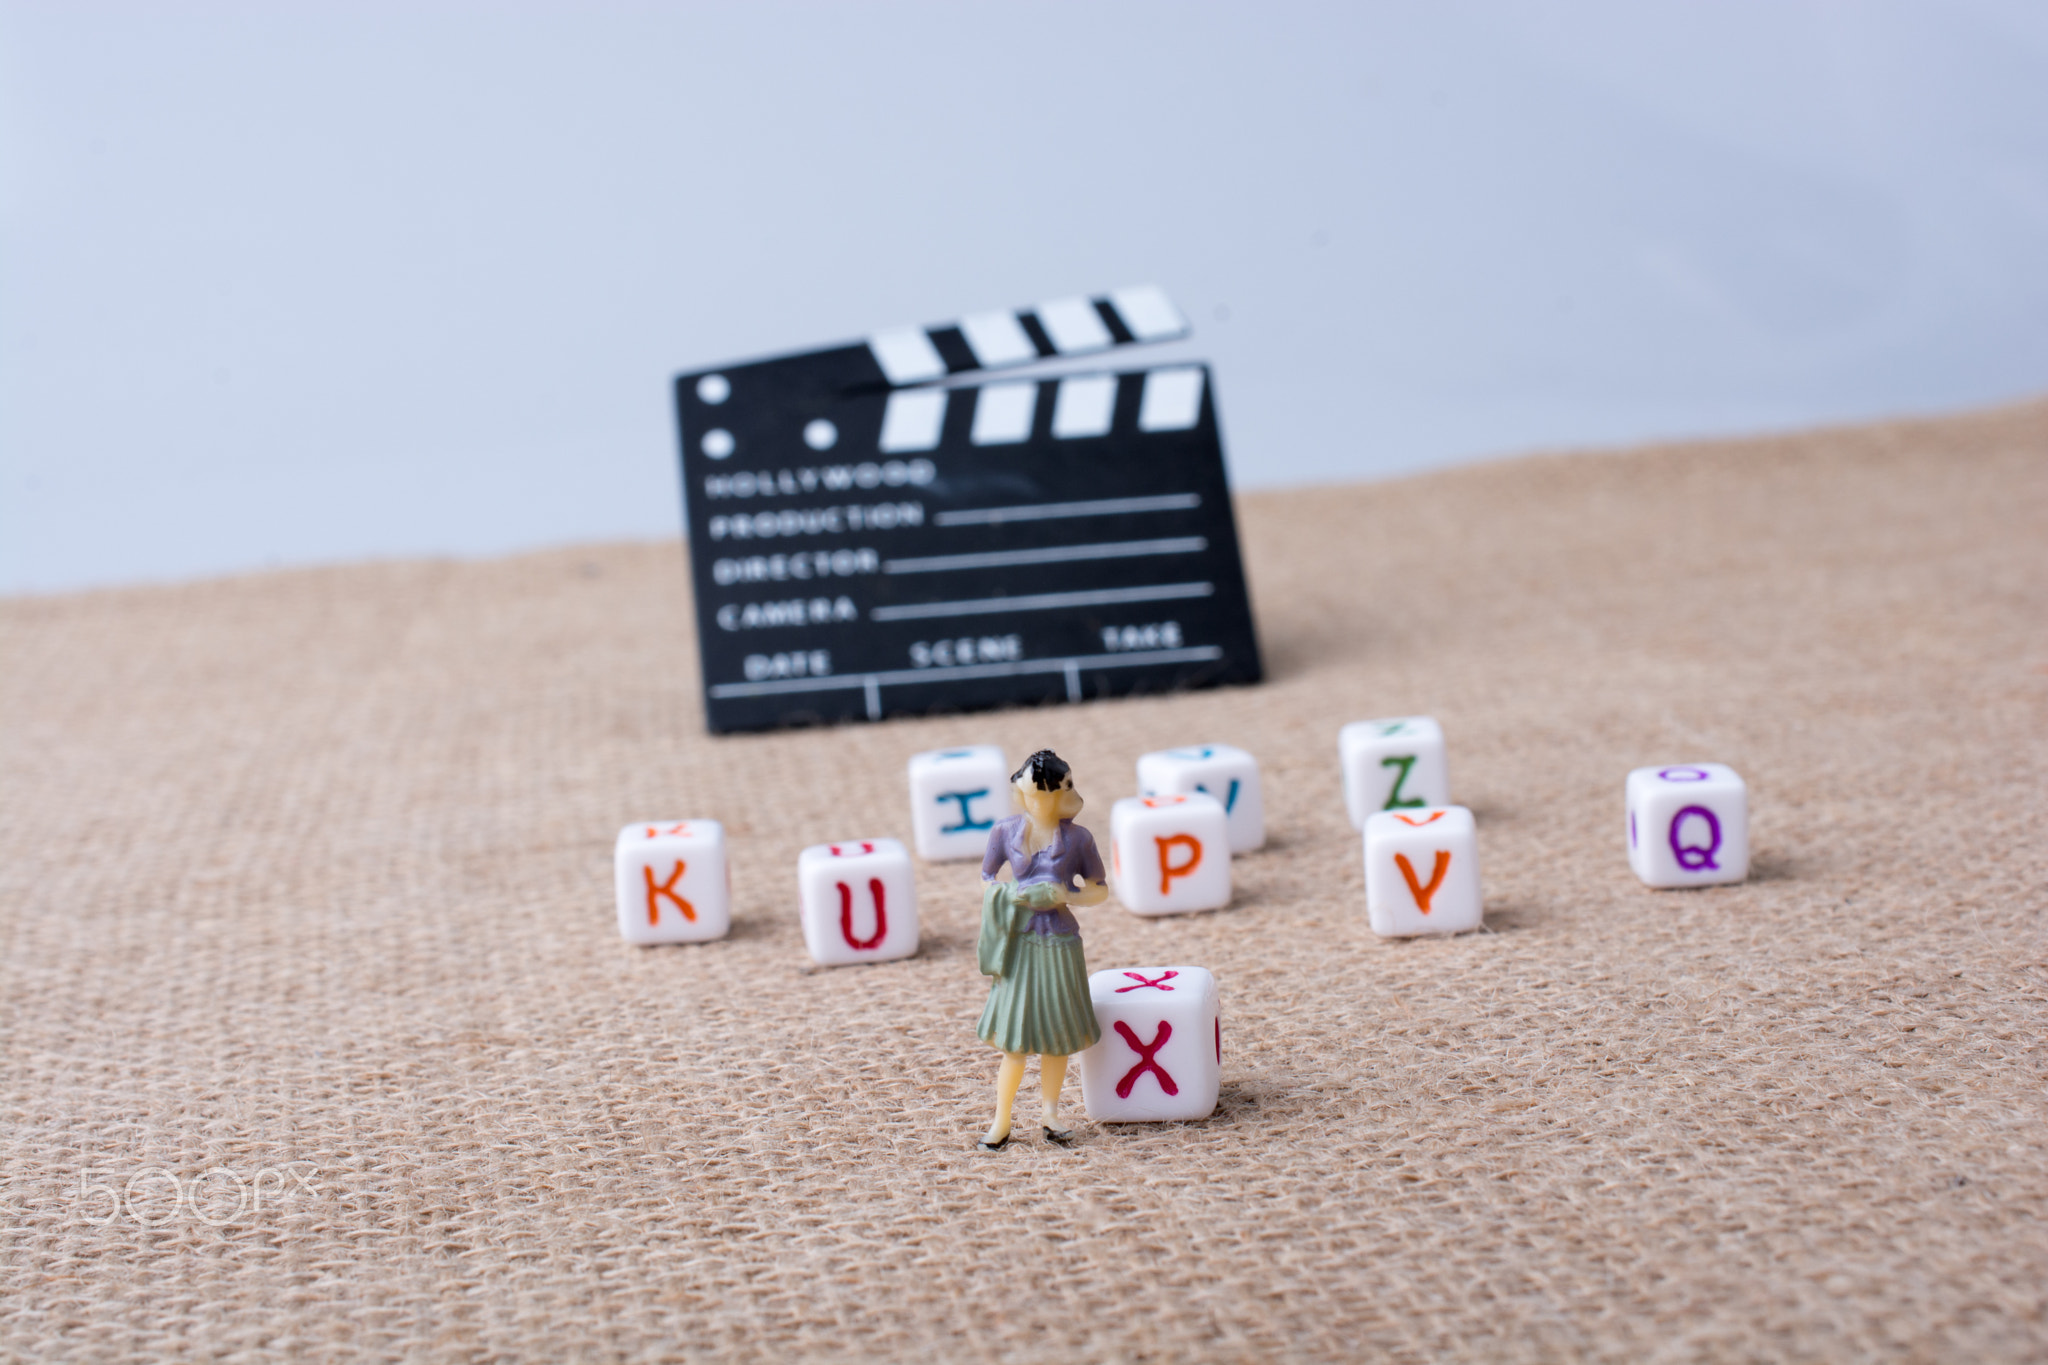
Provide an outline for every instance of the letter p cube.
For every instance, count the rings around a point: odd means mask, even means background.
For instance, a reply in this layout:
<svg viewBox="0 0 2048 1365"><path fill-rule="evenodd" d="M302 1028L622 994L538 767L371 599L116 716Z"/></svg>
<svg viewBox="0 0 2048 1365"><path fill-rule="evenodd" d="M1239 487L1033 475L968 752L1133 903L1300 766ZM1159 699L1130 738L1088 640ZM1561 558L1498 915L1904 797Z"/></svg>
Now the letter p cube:
<svg viewBox="0 0 2048 1365"><path fill-rule="evenodd" d="M1154 916L1222 908L1229 903L1232 890L1228 819L1222 803L1208 794L1127 797L1113 804L1111 818L1112 883L1119 901L1135 914Z"/></svg>
<svg viewBox="0 0 2048 1365"><path fill-rule="evenodd" d="M615 845L615 883L619 929L625 941L642 945L713 940L726 936L730 925L730 873L723 825L711 820L637 822L622 829Z"/></svg>

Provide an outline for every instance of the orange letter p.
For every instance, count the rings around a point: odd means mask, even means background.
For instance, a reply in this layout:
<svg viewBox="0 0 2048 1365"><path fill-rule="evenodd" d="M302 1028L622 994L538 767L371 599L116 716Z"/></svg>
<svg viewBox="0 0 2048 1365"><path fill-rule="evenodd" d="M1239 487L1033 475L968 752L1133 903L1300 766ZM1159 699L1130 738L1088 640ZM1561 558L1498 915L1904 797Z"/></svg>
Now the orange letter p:
<svg viewBox="0 0 2048 1365"><path fill-rule="evenodd" d="M1199 840L1189 834L1178 834L1170 837L1154 837L1158 850L1162 896L1169 893L1172 878L1190 874L1202 860L1202 847ZM1178 864L1171 862L1169 850L1176 846L1183 846L1190 852L1186 861Z"/></svg>

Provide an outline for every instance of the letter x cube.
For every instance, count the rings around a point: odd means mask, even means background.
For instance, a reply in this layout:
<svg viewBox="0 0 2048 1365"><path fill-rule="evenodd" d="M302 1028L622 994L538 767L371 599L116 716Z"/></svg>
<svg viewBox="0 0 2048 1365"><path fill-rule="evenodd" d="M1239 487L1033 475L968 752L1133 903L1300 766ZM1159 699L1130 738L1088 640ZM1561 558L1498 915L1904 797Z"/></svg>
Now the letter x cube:
<svg viewBox="0 0 2048 1365"><path fill-rule="evenodd" d="M928 861L983 858L993 825L1012 813L1014 804L1008 765L1000 746L978 745L918 753L909 760L908 771L912 824L918 856Z"/></svg>
<svg viewBox="0 0 2048 1365"><path fill-rule="evenodd" d="M1741 882L1747 877L1749 856L1746 783L1732 768L1715 762L1635 769L1627 777L1625 791L1630 866L1642 882L1653 888L1670 888Z"/></svg>
<svg viewBox="0 0 2048 1365"><path fill-rule="evenodd" d="M730 928L730 873L723 825L713 820L644 821L624 827L615 843L615 882L619 928L624 940L637 944L703 941L724 937Z"/></svg>
<svg viewBox="0 0 2048 1365"><path fill-rule="evenodd" d="M1401 717L1353 722L1340 729L1340 757L1347 810L1354 829L1363 829L1368 818L1378 811L1444 806L1450 803L1443 731L1436 721L1428 717Z"/></svg>
<svg viewBox="0 0 2048 1365"><path fill-rule="evenodd" d="M1223 803L1228 821L1229 843L1233 855L1261 849L1266 839L1258 765L1252 753L1223 744L1205 744L1143 754L1137 761L1138 790L1141 796L1202 793L1214 796Z"/></svg>
<svg viewBox="0 0 2048 1365"><path fill-rule="evenodd" d="M800 852L798 867L801 924L808 952L817 963L829 966L889 960L911 956L918 950L920 935L912 868L906 848L896 839L878 838L812 846Z"/></svg>
<svg viewBox="0 0 2048 1365"><path fill-rule="evenodd" d="M1093 973L1089 979L1090 995L1103 1037L1080 1055L1080 1069L1085 1111L1092 1120L1111 1122L1187 1120L1204 1118L1213 1112L1219 1095L1221 1043L1218 995L1214 976L1202 967L1184 966L1123 968Z"/></svg>
<svg viewBox="0 0 2048 1365"><path fill-rule="evenodd" d="M1153 916L1217 909L1229 904L1232 888L1227 817L1221 802L1207 794L1126 797L1113 804L1111 816L1111 877L1117 897L1132 913Z"/></svg>
<svg viewBox="0 0 2048 1365"><path fill-rule="evenodd" d="M1369 922L1373 931L1384 938L1457 933L1481 927L1482 905L1474 820L1469 810L1454 805L1381 812L1367 819L1364 834L1365 876Z"/></svg>

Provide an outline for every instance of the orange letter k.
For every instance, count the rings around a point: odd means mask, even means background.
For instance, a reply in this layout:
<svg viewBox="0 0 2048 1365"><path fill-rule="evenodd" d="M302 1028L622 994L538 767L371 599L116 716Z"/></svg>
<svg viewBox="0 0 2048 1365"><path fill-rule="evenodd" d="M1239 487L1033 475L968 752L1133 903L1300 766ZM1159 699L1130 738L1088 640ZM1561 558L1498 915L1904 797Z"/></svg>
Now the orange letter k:
<svg viewBox="0 0 2048 1365"><path fill-rule="evenodd" d="M646 886L648 919L650 925L658 924L659 915L658 896L666 896L673 902L686 920L693 922L697 919L693 906L673 890L676 883L685 870L686 864L679 860L665 883L657 884L651 867L642 865Z"/></svg>

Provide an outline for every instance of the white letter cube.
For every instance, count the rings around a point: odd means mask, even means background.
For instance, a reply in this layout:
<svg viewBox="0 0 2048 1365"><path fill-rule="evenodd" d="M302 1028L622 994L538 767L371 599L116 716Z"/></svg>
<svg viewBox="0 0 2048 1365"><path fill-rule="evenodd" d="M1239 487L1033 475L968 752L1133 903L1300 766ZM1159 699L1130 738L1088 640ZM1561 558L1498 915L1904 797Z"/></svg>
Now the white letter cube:
<svg viewBox="0 0 2048 1365"><path fill-rule="evenodd" d="M1107 1122L1198 1120L1213 1113L1219 1094L1221 1045L1218 994L1213 975L1204 968L1186 965L1105 970L1090 975L1090 995L1103 1037L1079 1056L1085 1113L1092 1119Z"/></svg>
<svg viewBox="0 0 2048 1365"><path fill-rule="evenodd" d="M999 746L980 745L918 753L909 760L908 773L913 831L918 856L929 861L983 858L992 826L1013 812L1014 805L1009 766Z"/></svg>
<svg viewBox="0 0 2048 1365"><path fill-rule="evenodd" d="M1263 806L1257 762L1249 752L1218 743L1146 753L1137 760L1138 789L1141 796L1206 793L1223 802L1227 818L1230 848L1233 854L1258 850L1265 842Z"/></svg>
<svg viewBox="0 0 2048 1365"><path fill-rule="evenodd" d="M1469 810L1451 805L1412 810L1381 811L1367 818L1364 833L1365 875L1369 924L1382 937L1452 934L1479 928L1483 917L1474 820Z"/></svg>
<svg viewBox="0 0 2048 1365"><path fill-rule="evenodd" d="M896 959L914 955L920 939L913 874L909 856L901 842L887 837L812 846L801 851L798 868L801 922L807 949L817 963L830 966Z"/></svg>
<svg viewBox="0 0 2048 1365"><path fill-rule="evenodd" d="M1630 866L1642 882L1656 889L1740 882L1747 877L1749 855L1746 784L1727 764L1701 763L1637 769L1628 774L1625 791Z"/></svg>
<svg viewBox="0 0 2048 1365"><path fill-rule="evenodd" d="M1381 810L1447 806L1450 802L1443 732L1436 721L1428 717L1406 717L1352 722L1340 730L1340 757L1348 814L1355 829L1362 829L1368 817Z"/></svg>
<svg viewBox="0 0 2048 1365"><path fill-rule="evenodd" d="M1133 913L1151 916L1217 909L1228 904L1232 891L1227 817L1221 802L1205 794L1122 798L1113 805L1111 820L1112 879L1118 900Z"/></svg>
<svg viewBox="0 0 2048 1365"><path fill-rule="evenodd" d="M637 944L705 941L724 937L730 928L730 871L722 824L711 820L640 822L623 828L615 845L615 883L619 928L624 940Z"/></svg>

